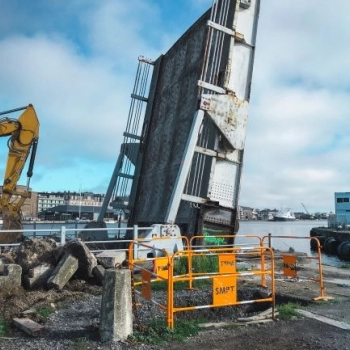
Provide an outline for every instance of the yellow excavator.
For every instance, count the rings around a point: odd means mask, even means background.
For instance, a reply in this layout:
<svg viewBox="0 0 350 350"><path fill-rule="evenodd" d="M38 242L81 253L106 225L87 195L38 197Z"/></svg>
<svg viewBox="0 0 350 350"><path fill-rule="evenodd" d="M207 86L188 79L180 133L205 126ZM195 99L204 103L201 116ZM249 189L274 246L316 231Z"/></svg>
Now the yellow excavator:
<svg viewBox="0 0 350 350"><path fill-rule="evenodd" d="M6 169L4 175L4 180L0 197L0 210L3 221L2 229L0 232L0 244L13 243L17 241L22 237L23 233L14 231L23 229L21 208L26 199L31 197L31 193L29 183L33 173L33 169L39 134L39 122L35 111L33 105L29 104L28 106L0 112L0 116L24 110L18 119L5 117L1 117L0 122L0 137L9 136L8 145L9 150ZM29 154L31 154L27 173L27 183L26 187L22 186L17 188L17 184ZM3 230L11 230L9 233Z"/></svg>

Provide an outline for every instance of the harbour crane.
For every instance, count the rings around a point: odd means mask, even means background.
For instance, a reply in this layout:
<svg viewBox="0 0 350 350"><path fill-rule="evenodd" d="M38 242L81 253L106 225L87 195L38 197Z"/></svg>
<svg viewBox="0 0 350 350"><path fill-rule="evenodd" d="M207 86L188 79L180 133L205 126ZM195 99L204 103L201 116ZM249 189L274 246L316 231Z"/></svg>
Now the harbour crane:
<svg viewBox="0 0 350 350"><path fill-rule="evenodd" d="M305 205L301 202L302 205L305 210L307 215L308 215L309 219L314 219L314 215L310 214Z"/></svg>
<svg viewBox="0 0 350 350"><path fill-rule="evenodd" d="M308 215L310 215L309 211L307 209L303 203L301 202L302 205Z"/></svg>

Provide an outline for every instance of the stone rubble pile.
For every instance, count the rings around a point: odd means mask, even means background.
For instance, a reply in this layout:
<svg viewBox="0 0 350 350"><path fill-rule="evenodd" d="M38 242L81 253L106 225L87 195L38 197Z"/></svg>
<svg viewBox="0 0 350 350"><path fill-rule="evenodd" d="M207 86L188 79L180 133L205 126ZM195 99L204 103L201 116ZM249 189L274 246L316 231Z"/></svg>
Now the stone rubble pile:
<svg viewBox="0 0 350 350"><path fill-rule="evenodd" d="M79 279L86 280L94 278L102 285L105 269L113 268L124 262L127 254L123 251L104 251L95 255L91 252L85 243L79 239L70 241L61 247L53 238L47 238L39 239L35 238L24 240L20 246L6 250L0 251L0 289L2 293L9 293L18 288L22 287L28 290L45 289L52 289L61 290L73 276Z"/></svg>

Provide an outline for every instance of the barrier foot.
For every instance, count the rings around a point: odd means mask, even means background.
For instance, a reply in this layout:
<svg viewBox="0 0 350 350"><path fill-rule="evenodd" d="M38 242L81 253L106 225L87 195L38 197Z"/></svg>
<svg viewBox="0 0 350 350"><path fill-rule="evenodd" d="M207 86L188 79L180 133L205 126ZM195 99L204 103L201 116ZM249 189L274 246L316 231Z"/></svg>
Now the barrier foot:
<svg viewBox="0 0 350 350"><path fill-rule="evenodd" d="M334 298L330 296L320 296L312 299L315 301L324 300L333 300Z"/></svg>

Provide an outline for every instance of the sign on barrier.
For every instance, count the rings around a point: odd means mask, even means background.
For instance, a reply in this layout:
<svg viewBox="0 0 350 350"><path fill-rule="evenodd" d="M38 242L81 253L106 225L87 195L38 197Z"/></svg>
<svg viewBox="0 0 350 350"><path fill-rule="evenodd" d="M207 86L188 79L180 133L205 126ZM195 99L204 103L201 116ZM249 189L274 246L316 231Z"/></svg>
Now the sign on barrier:
<svg viewBox="0 0 350 350"><path fill-rule="evenodd" d="M219 273L232 273L236 272L236 262L235 255L220 254L218 257L219 259Z"/></svg>
<svg viewBox="0 0 350 350"><path fill-rule="evenodd" d="M222 276L213 278L213 306L223 306L232 304L237 302L237 289L236 276Z"/></svg>
<svg viewBox="0 0 350 350"><path fill-rule="evenodd" d="M283 275L287 277L297 278L297 260L296 255L283 255Z"/></svg>
<svg viewBox="0 0 350 350"><path fill-rule="evenodd" d="M154 273L159 277L166 279L168 278L168 258L166 257L159 257L154 259Z"/></svg>
<svg viewBox="0 0 350 350"><path fill-rule="evenodd" d="M323 281L322 265L321 250L321 246L317 237L288 236L281 236L277 235L275 236L270 234L267 236L262 237L261 244L262 246L265 245L265 240L269 240L267 241L270 248L272 239L298 239L296 240L305 239L314 242L317 249L317 256L307 256L308 259L314 259L318 261L318 279L320 287L320 295L312 300L329 300L333 299L332 297L325 295L325 287ZM297 256L293 254L293 259L291 254L287 255L283 255L283 261L284 267L283 271L284 275L292 277L297 278ZM262 276L262 285L264 285L264 276Z"/></svg>
<svg viewBox="0 0 350 350"><path fill-rule="evenodd" d="M142 270L141 274L142 280L142 294L143 298L147 300L151 300L151 280L152 274L150 271L146 270Z"/></svg>

